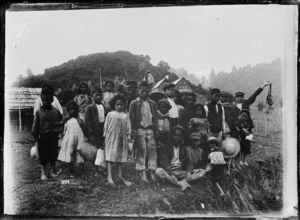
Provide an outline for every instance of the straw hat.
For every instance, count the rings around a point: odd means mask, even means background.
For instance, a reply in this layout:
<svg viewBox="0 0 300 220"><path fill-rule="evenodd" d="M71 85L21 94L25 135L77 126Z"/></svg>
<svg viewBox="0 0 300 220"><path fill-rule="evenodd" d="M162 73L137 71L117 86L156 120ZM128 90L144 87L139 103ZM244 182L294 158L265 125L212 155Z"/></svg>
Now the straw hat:
<svg viewBox="0 0 300 220"><path fill-rule="evenodd" d="M191 135L190 133L189 139L192 140L200 140L201 142L202 136L198 133L192 133Z"/></svg>
<svg viewBox="0 0 300 220"><path fill-rule="evenodd" d="M223 152L224 158L230 158L234 157L239 153L240 149L240 145L237 139L235 138L228 137L222 142L222 146L221 151Z"/></svg>
<svg viewBox="0 0 300 220"><path fill-rule="evenodd" d="M220 148L222 146L222 142L217 138L212 136L210 137L206 140L207 143L211 142L215 142Z"/></svg>

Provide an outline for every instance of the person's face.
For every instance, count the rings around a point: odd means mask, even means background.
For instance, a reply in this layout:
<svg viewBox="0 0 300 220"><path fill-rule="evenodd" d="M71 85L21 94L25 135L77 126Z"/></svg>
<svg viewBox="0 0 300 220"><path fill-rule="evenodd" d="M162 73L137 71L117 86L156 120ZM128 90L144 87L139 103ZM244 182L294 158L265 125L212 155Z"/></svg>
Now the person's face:
<svg viewBox="0 0 300 220"><path fill-rule="evenodd" d="M225 96L221 96L220 99L222 103L225 103L227 101L227 97Z"/></svg>
<svg viewBox="0 0 300 220"><path fill-rule="evenodd" d="M196 98L195 100L194 96L189 95L187 98L187 104L190 106L194 106L194 105L196 101Z"/></svg>
<svg viewBox="0 0 300 220"><path fill-rule="evenodd" d="M210 142L210 147L211 151L218 151L219 149L219 147L217 143L215 142Z"/></svg>
<svg viewBox="0 0 300 220"><path fill-rule="evenodd" d="M199 106L196 107L196 112L195 113L197 117L202 117L203 113L204 113L202 108Z"/></svg>
<svg viewBox="0 0 300 220"><path fill-rule="evenodd" d="M172 98L174 95L175 88L173 87L171 87L165 90L165 95L170 98Z"/></svg>
<svg viewBox="0 0 300 220"><path fill-rule="evenodd" d="M134 89L132 87L128 87L127 90L127 94L130 95L134 93Z"/></svg>
<svg viewBox="0 0 300 220"><path fill-rule="evenodd" d="M42 98L42 102L43 106L47 108L48 107L50 107L52 102L53 102L53 98L45 97L46 96L42 97L44 96L40 97Z"/></svg>
<svg viewBox="0 0 300 220"><path fill-rule="evenodd" d="M248 117L248 115L247 114L243 112L244 113L242 113L239 115L239 119L244 122L247 121Z"/></svg>
<svg viewBox="0 0 300 220"><path fill-rule="evenodd" d="M182 141L183 135L181 130L177 129L174 131L173 137L175 144L180 144Z"/></svg>
<svg viewBox="0 0 300 220"><path fill-rule="evenodd" d="M112 92L114 87L113 87L112 83L108 83L106 86L106 90L109 92Z"/></svg>
<svg viewBox="0 0 300 220"><path fill-rule="evenodd" d="M101 104L103 95L101 94L103 93L97 92L95 94L94 92L93 98L95 103L97 104Z"/></svg>
<svg viewBox="0 0 300 220"><path fill-rule="evenodd" d="M88 92L88 86L86 84L82 84L80 87L80 92L83 94L87 94Z"/></svg>
<svg viewBox="0 0 300 220"><path fill-rule="evenodd" d="M141 87L139 93L141 99L146 100L148 98L149 92L149 88L143 87Z"/></svg>
<svg viewBox="0 0 300 220"><path fill-rule="evenodd" d="M124 102L121 100L117 100L115 104L115 108L117 112L122 112L124 108Z"/></svg>
<svg viewBox="0 0 300 220"><path fill-rule="evenodd" d="M78 116L78 108L74 107L76 106L71 106L68 110L68 112L69 116L74 117L74 116Z"/></svg>
<svg viewBox="0 0 300 220"><path fill-rule="evenodd" d="M244 96L240 95L241 96L236 96L236 103L242 103L244 100Z"/></svg>
<svg viewBox="0 0 300 220"><path fill-rule="evenodd" d="M161 103L158 107L158 109L162 114L166 114L169 110L168 104L167 106L165 103Z"/></svg>
<svg viewBox="0 0 300 220"><path fill-rule="evenodd" d="M214 94L213 94L211 98L212 102L215 103L219 102L220 98L220 94L218 93Z"/></svg>
<svg viewBox="0 0 300 220"><path fill-rule="evenodd" d="M186 93L182 93L181 96L182 101L185 103L187 103L187 94Z"/></svg>
<svg viewBox="0 0 300 220"><path fill-rule="evenodd" d="M201 143L201 141L196 139L192 139L192 143L191 141L192 145L192 147L195 148L199 147L199 146Z"/></svg>

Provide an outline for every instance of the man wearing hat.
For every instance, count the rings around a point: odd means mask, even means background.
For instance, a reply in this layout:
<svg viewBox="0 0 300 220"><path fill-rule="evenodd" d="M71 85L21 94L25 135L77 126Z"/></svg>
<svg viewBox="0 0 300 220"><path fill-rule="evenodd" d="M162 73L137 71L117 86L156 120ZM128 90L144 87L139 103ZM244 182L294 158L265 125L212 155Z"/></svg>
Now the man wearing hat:
<svg viewBox="0 0 300 220"><path fill-rule="evenodd" d="M217 88L215 88L211 90L211 102L204 106L204 108L206 112L207 119L209 123L210 131L210 136L213 136L222 140L223 131L225 127L225 112L223 107L220 103L219 104L221 91Z"/></svg>
<svg viewBox="0 0 300 220"><path fill-rule="evenodd" d="M127 89L127 95L126 97L127 101L126 106L126 110L129 111L129 107L132 101L136 99L138 97L137 88L138 83L135 81L127 81L125 85Z"/></svg>
<svg viewBox="0 0 300 220"><path fill-rule="evenodd" d="M179 115L177 107L173 99L174 95L175 88L175 84L171 83L167 83L163 88L163 90L171 106L171 109L169 111L169 116L173 122L171 123L175 125L179 122L178 121Z"/></svg>

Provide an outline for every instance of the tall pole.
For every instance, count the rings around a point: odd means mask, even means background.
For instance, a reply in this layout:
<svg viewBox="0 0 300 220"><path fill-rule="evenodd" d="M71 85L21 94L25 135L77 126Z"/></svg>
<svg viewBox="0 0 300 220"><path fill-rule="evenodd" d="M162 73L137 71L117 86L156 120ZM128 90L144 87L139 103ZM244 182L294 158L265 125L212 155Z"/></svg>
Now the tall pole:
<svg viewBox="0 0 300 220"><path fill-rule="evenodd" d="M102 80L102 68L100 68L100 87L102 90L102 83L103 85Z"/></svg>
<svg viewBox="0 0 300 220"><path fill-rule="evenodd" d="M22 130L22 121L21 114L20 99L20 94L18 94L18 98L19 110L19 132L23 131Z"/></svg>

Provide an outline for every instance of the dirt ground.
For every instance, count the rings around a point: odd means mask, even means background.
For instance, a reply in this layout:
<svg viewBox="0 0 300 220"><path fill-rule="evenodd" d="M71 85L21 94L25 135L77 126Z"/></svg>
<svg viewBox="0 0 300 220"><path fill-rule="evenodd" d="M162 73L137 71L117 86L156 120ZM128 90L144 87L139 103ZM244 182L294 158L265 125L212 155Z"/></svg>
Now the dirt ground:
<svg viewBox="0 0 300 220"><path fill-rule="evenodd" d="M95 176L92 164L86 164L86 172L80 176L70 178L63 165L57 161L57 170L62 170L59 176L45 181L40 181L40 169L37 162L30 157L30 150L34 143L33 139L29 132L12 132L12 145L11 147L14 167L12 176L15 180L13 187L14 200L16 209L14 214L23 215L48 216L72 216L127 215L131 216L146 215L165 216L169 214L201 214L208 215L213 213L222 214L255 214L280 211L282 207L282 133L274 133L266 135L256 135L252 148L252 153L249 159L249 166L230 174L223 185L227 196L221 197L212 189L211 181L204 179L199 183L192 185L192 189L182 192L178 189L166 183L153 183L145 184L139 181L134 170L134 162L129 162L123 167L125 178L133 182L132 186L128 188L115 178L118 188L112 188L108 186L103 176L99 175Z"/></svg>

